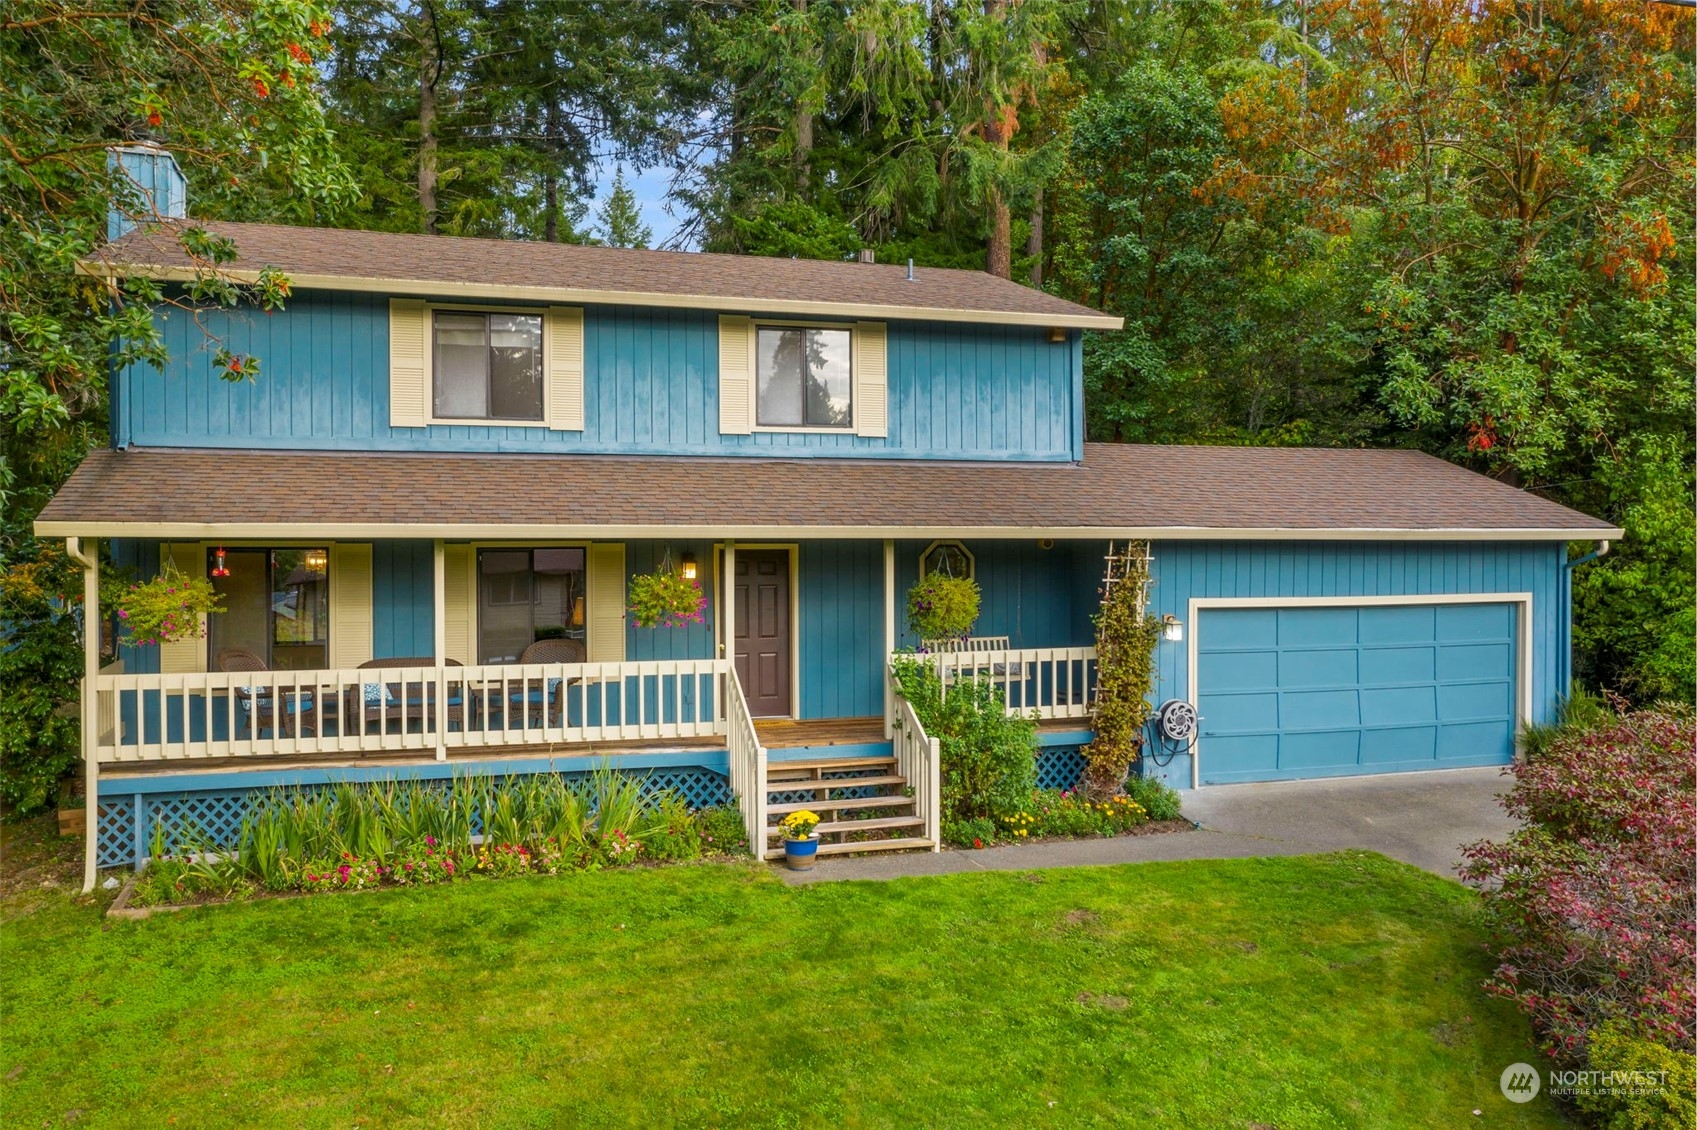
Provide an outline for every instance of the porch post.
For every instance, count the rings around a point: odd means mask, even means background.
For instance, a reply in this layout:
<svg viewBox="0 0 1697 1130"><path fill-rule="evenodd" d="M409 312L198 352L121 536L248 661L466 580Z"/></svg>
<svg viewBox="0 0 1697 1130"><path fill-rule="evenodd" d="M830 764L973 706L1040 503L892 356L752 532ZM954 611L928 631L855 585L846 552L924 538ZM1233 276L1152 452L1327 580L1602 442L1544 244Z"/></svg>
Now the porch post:
<svg viewBox="0 0 1697 1130"><path fill-rule="evenodd" d="M730 661L730 671L734 675L735 619L734 597L735 583L735 541L727 538L724 544L721 604L721 656Z"/></svg>
<svg viewBox="0 0 1697 1130"><path fill-rule="evenodd" d="M85 776L85 849L83 893L92 892L97 881L99 808L98 783L98 679L100 663L101 626L99 599L98 541L84 542L77 536L67 540L67 554L82 567L84 588L83 611L84 671L80 694L81 744Z"/></svg>
<svg viewBox="0 0 1697 1130"><path fill-rule="evenodd" d="M883 543L884 599L884 645L881 665L880 680L884 686L884 730L886 739L893 737L893 709L888 670L889 658L896 648L895 561L895 544L893 539L885 539Z"/></svg>
<svg viewBox="0 0 1697 1130"><path fill-rule="evenodd" d="M433 660L436 670L437 719L435 757L439 762L447 759L445 736L446 732L447 706L445 639L445 552L443 539L436 539L433 544Z"/></svg>

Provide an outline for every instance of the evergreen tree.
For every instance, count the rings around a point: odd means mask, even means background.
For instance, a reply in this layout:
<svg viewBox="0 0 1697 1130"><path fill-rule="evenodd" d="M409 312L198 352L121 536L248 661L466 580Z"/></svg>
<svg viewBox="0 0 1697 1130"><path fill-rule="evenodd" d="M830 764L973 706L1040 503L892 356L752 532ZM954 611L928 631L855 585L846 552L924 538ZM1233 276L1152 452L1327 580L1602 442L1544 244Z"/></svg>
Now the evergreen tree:
<svg viewBox="0 0 1697 1130"><path fill-rule="evenodd" d="M642 216L634 194L626 183L622 165L617 168L611 192L598 210L596 228L597 242L615 248L647 248L652 236L651 229L642 222Z"/></svg>

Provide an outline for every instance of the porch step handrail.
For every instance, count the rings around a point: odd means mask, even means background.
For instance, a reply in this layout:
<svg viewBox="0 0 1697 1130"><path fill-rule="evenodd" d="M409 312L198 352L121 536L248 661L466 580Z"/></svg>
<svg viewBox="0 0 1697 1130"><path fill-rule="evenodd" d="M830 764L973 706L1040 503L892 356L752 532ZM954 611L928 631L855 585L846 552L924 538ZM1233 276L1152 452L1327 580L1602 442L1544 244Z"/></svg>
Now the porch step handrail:
<svg viewBox="0 0 1697 1130"><path fill-rule="evenodd" d="M768 781L768 750L761 744L734 664L721 659L724 671L722 678L725 707L725 733L728 751L730 785L740 804L750 851L758 858L763 856L767 841Z"/></svg>
<svg viewBox="0 0 1697 1130"><path fill-rule="evenodd" d="M1085 719L1091 715L1097 676L1097 655L1095 647L1028 648L987 651L950 651L931 653L925 657L935 665L946 693L950 686L963 681L988 681L999 687L1009 713L1028 714L1034 712L1041 719Z"/></svg>
<svg viewBox="0 0 1697 1130"><path fill-rule="evenodd" d="M912 705L901 693L893 664L886 667L887 697L893 708L892 747L899 774L906 778L914 793L915 812L923 819L921 835L930 841L932 852L941 851L941 823L940 744L938 739L927 734Z"/></svg>

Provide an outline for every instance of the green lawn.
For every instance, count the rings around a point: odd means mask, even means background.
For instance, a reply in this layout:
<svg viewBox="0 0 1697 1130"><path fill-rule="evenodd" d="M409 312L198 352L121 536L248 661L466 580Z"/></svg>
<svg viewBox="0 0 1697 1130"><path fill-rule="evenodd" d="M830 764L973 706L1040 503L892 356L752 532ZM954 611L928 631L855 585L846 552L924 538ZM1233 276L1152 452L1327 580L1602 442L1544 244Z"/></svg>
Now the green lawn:
<svg viewBox="0 0 1697 1130"><path fill-rule="evenodd" d="M256 902L118 923L58 892L14 883L5 901L5 1008L0 1091L6 1125L291 1126L1168 1126L1303 1127L1562 1126L1551 1106L1511 1106L1497 1091L1501 1068L1532 1055L1520 1017L1476 990L1485 969L1465 889L1371 854L1149 865L789 888L756 866L707 865Z"/></svg>

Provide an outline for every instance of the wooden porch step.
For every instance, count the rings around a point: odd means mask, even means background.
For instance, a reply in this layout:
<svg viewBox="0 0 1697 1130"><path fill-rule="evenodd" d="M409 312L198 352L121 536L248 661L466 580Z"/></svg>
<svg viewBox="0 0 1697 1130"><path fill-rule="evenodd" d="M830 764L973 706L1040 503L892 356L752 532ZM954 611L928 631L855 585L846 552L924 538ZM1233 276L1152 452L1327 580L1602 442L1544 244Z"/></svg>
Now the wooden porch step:
<svg viewBox="0 0 1697 1130"><path fill-rule="evenodd" d="M820 823L814 830L821 835L862 831L869 831L918 826L923 826L924 818L916 815L887 817L870 819L837 821ZM772 824L766 829L768 838L781 834L781 828Z"/></svg>
<svg viewBox="0 0 1697 1130"><path fill-rule="evenodd" d="M897 760L892 756L869 756L867 757L768 760L768 776L779 773L807 773L846 770L861 770L880 767L893 767Z"/></svg>
<svg viewBox="0 0 1697 1130"><path fill-rule="evenodd" d="M915 802L914 797L899 795L852 798L839 800L822 800L791 802L769 805L767 809L769 814L782 815L797 811L816 809L840 810L886 807L911 807Z"/></svg>
<svg viewBox="0 0 1697 1130"><path fill-rule="evenodd" d="M815 778L799 778L776 780L768 777L767 793L776 792L817 791L834 789L879 786L904 786L908 783L905 777L898 775L880 775L863 777L823 779Z"/></svg>
<svg viewBox="0 0 1697 1130"><path fill-rule="evenodd" d="M822 856L882 851L913 850L929 850L934 846L932 841L925 837L898 837L886 839L860 842L820 844L818 854ZM781 845L766 851L765 858L770 860L783 859L784 851Z"/></svg>

